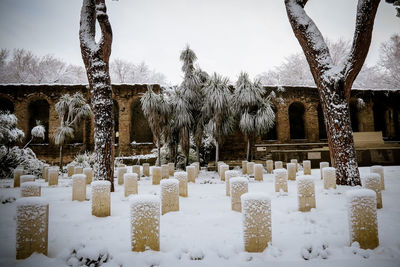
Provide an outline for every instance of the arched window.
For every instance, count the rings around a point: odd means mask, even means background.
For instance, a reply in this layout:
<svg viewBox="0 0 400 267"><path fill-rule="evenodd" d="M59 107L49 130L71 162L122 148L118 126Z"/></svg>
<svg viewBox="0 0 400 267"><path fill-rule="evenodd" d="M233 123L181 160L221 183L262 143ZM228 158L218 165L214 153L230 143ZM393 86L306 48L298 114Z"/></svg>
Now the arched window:
<svg viewBox="0 0 400 267"><path fill-rule="evenodd" d="M39 99L37 100L33 100L33 101L29 103L28 110L29 117L28 126L28 130L26 134L28 140L32 139L31 138L31 132L32 128L36 126L36 121L40 121L43 126L44 126L46 131L45 134L45 139L33 140L32 144L33 143L48 143L49 141L49 106L48 102L44 99Z"/></svg>
<svg viewBox="0 0 400 267"><path fill-rule="evenodd" d="M141 107L140 99L136 99L136 100L132 102L131 107L131 142L136 141L134 142L140 143L149 142L153 142L153 135L151 130L148 124L147 118L145 118Z"/></svg>
<svg viewBox="0 0 400 267"><path fill-rule="evenodd" d="M9 111L10 113L14 113L14 105L9 99L2 97L0 97L0 110L3 111Z"/></svg>
<svg viewBox="0 0 400 267"><path fill-rule="evenodd" d="M322 108L320 103L317 108L318 117L319 131L319 139L322 140L327 139L327 134L325 122L323 113Z"/></svg>
<svg viewBox="0 0 400 267"><path fill-rule="evenodd" d="M118 103L114 98L113 100L113 107L114 125L115 143L116 144L118 144L119 140L119 107Z"/></svg>
<svg viewBox="0 0 400 267"><path fill-rule="evenodd" d="M299 102L293 102L289 107L289 115L290 131L290 135L291 139L304 139L306 138L305 133L305 122L304 117L305 109L303 104Z"/></svg>
<svg viewBox="0 0 400 267"><path fill-rule="evenodd" d="M359 127L358 112L357 101L350 101L350 114L351 124L353 132L359 132Z"/></svg>

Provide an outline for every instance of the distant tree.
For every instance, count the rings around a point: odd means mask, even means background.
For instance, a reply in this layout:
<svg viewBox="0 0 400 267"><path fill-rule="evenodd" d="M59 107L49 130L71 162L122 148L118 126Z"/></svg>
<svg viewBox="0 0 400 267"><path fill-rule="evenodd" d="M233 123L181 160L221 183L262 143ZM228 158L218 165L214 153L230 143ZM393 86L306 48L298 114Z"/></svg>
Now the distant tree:
<svg viewBox="0 0 400 267"><path fill-rule="evenodd" d="M378 64L382 69L384 73L384 80L387 84L388 87L393 88L400 88L400 34L395 34L391 36L390 40L381 44L380 53Z"/></svg>
<svg viewBox="0 0 400 267"><path fill-rule="evenodd" d="M39 139L39 138L43 140L45 139L45 128L41 123L39 119L37 122L36 120L36 126L32 128L31 133L31 139L27 142L23 148L24 149L29 146L29 145L35 138Z"/></svg>
<svg viewBox="0 0 400 267"><path fill-rule="evenodd" d="M213 73L206 83L204 87L204 105L202 110L209 120L207 126L209 131L213 137L215 141L216 151L215 162L219 162L219 145L223 143L224 136L232 132L233 122L233 113L231 105L231 93L229 89L229 79L220 75Z"/></svg>
<svg viewBox="0 0 400 267"><path fill-rule="evenodd" d="M12 114L7 111L0 111L0 145L6 146L8 150L9 148L13 143L21 141L24 136L24 132L17 128L17 124L18 120L16 116Z"/></svg>
<svg viewBox="0 0 400 267"><path fill-rule="evenodd" d="M396 16L399 17L400 17L400 0L386 0L386 2L394 5L397 12Z"/></svg>
<svg viewBox="0 0 400 267"><path fill-rule="evenodd" d="M91 103L93 108L94 118L94 134L95 146L94 150L96 158L94 168L94 180L108 180L111 184L111 191L114 192L114 126L113 103L111 82L109 72L109 58L111 53L112 35L111 25L109 21L106 9L105 0L83 0L81 12L80 27L79 35L82 58L85 65L91 93ZM96 20L100 26L101 34L100 39L96 43Z"/></svg>
<svg viewBox="0 0 400 267"><path fill-rule="evenodd" d="M235 85L235 91L234 89L232 100L235 112L239 117L240 121L239 126L240 130L247 136L247 160L250 161L252 157L251 152L251 146L254 144L256 137L266 132L273 127L275 119L275 114L271 107L269 98L263 98L263 87L259 81L252 82L249 78L248 74L244 72L241 72Z"/></svg>
<svg viewBox="0 0 400 267"><path fill-rule="evenodd" d="M60 126L56 128L54 138L55 144L60 147L60 168L63 169L63 148L67 141L69 139L74 137L74 132L83 120L91 117L92 113L90 106L86 103L86 99L82 94L78 92L73 95L66 94L62 96L55 106L55 109L59 117L60 122Z"/></svg>

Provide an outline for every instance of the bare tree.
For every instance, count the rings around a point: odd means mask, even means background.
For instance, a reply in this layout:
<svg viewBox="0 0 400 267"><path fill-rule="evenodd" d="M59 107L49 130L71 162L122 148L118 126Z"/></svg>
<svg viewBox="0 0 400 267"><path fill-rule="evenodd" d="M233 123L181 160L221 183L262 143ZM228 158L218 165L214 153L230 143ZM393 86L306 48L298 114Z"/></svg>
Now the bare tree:
<svg viewBox="0 0 400 267"><path fill-rule="evenodd" d="M379 61L378 64L383 70L385 74L384 79L387 84L389 88L400 88L400 34L395 34L391 36L390 40L381 44Z"/></svg>
<svg viewBox="0 0 400 267"><path fill-rule="evenodd" d="M308 0L285 0L285 4L289 21L306 57L316 85L318 89L328 135L328 141L330 150L331 160L336 169L338 184L355 185L361 185L354 145L353 134L350 121L349 107L350 93L352 85L363 65L368 52L371 40L373 26L376 13L380 0L359 0L357 10L355 32L351 50L346 59L342 64L334 65L331 55L321 33L314 22L307 14L304 9Z"/></svg>
<svg viewBox="0 0 400 267"><path fill-rule="evenodd" d="M91 100L94 116L94 134L95 146L94 150L96 157L94 168L94 176L95 180L108 180L111 184L111 192L115 191L113 181L114 175L114 124L113 107L112 90L109 72L109 58L111 53L112 35L112 31L106 10L105 0L83 0L81 12L79 37L82 57L86 70L91 91ZM95 39L96 29L96 19L100 27L101 31L100 39L97 43Z"/></svg>

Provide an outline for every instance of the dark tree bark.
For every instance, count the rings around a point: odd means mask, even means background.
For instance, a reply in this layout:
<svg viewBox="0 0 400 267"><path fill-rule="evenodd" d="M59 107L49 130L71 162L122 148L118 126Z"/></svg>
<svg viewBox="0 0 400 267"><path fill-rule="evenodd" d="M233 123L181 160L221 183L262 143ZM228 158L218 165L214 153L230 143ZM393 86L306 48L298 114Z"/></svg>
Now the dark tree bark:
<svg viewBox="0 0 400 267"><path fill-rule="evenodd" d="M91 103L93 108L94 118L94 133L96 162L94 168L94 180L107 180L111 182L111 191L114 191L113 177L114 175L114 124L112 91L109 70L109 58L111 53L112 35L112 31L106 10L105 0L84 0L81 11L80 28L79 35L82 58L84 62L91 92ZM101 31L101 38L97 43L95 40L96 19L98 21Z"/></svg>
<svg viewBox="0 0 400 267"><path fill-rule="evenodd" d="M315 82L318 89L322 108L324 115L326 125L331 158L332 163L336 170L338 184L351 185L361 185L353 139L353 132L351 127L349 107L350 93L353 83L363 65L369 49L375 16L380 0L359 0L357 10L355 32L351 51L346 60L343 64L336 66L333 64L331 56L320 31L310 17L305 12L304 7L309 0L285 0L287 14L294 33L302 48L310 67Z"/></svg>

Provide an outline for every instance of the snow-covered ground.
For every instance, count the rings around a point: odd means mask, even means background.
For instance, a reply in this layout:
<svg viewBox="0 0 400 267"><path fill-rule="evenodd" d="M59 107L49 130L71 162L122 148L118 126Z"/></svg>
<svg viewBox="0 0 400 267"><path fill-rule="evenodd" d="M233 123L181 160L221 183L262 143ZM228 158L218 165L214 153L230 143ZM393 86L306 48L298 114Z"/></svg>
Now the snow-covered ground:
<svg viewBox="0 0 400 267"><path fill-rule="evenodd" d="M385 167L386 189L383 193L383 209L378 210L378 217L380 246L374 250L362 250L354 246L349 246L349 235L346 202L344 194L351 187L339 186L337 190L324 191L319 176L319 169L313 169L312 174L316 183L316 196L317 208L307 213L297 212L296 181L289 181L289 194L283 195L274 192L273 175L264 173L264 182L249 181L249 192L265 192L272 197L272 244L262 253L244 253L242 230L242 214L231 210L230 198L225 195L225 185L215 172L202 171L195 184L189 184L189 198L180 198L180 211L161 215L161 252L149 251L138 253L131 252L130 233L129 202L123 195L123 186L116 185L116 190L111 197L111 216L104 218L98 218L91 215L91 200L81 202L71 201L72 192L71 179L61 179L58 186L48 187L44 180L39 180L42 187L42 196L50 202L49 237L48 257L36 254L25 260L15 261L16 203L12 200L20 198L20 188L13 189L11 179L0 181L0 266L66 266L78 263L80 257L98 259L99 255L107 259L106 266L272 266L400 266L400 166ZM160 194L160 185L151 185L151 179L147 177L139 180L139 194ZM369 168L360 168L361 175L369 172ZM91 197L91 187L87 186L87 199Z"/></svg>

